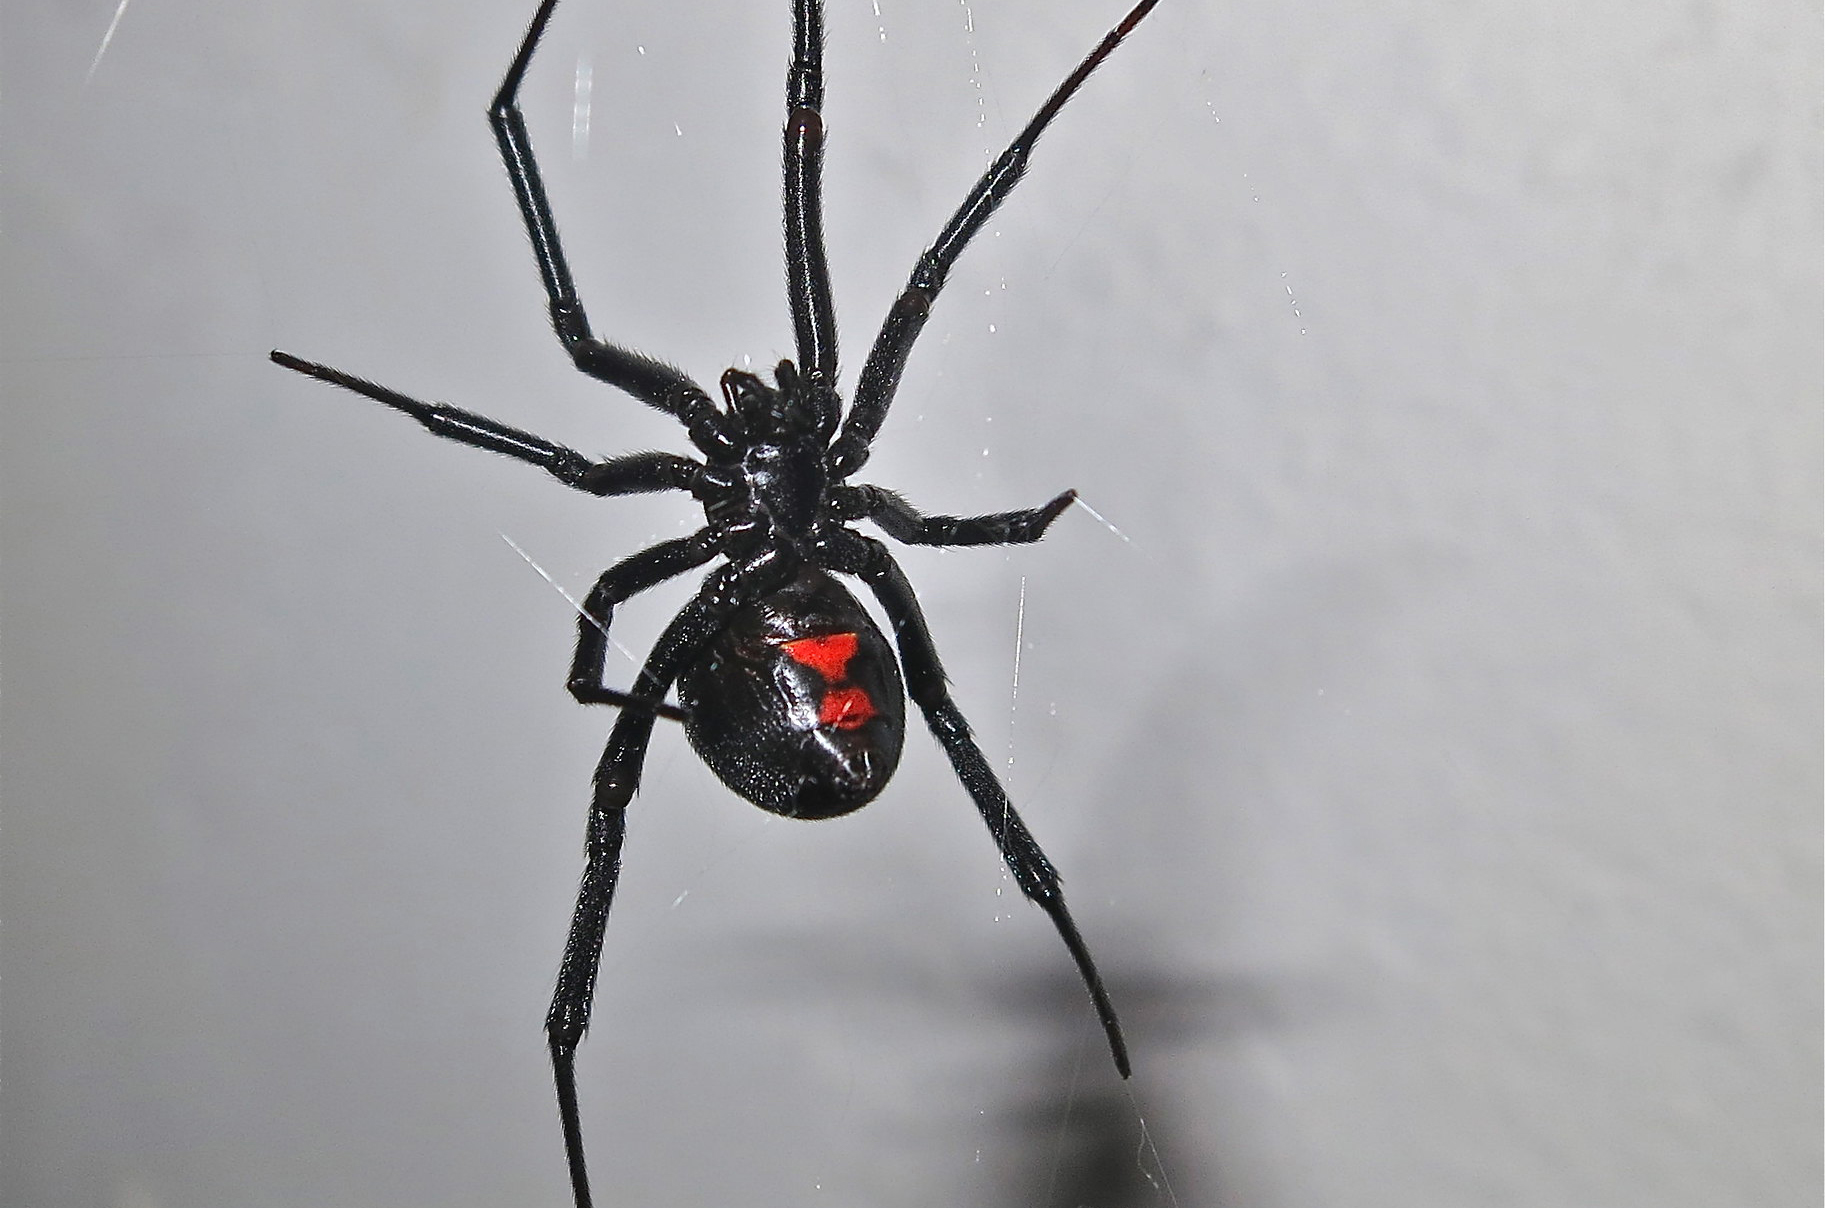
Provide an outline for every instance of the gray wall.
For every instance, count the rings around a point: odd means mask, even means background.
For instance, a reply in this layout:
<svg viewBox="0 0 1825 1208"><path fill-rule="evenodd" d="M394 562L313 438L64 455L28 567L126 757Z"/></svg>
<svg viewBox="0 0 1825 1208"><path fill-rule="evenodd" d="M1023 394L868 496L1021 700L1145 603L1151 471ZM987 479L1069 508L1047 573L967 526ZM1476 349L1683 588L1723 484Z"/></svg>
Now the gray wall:
<svg viewBox="0 0 1825 1208"><path fill-rule="evenodd" d="M1167 0L1047 137L1027 184L961 265L918 351L868 477L943 512L1021 507L1073 485L1117 530L1072 511L1037 548L907 553L964 706L1052 858L1127 1014L1139 1072L1120 1088L1056 937L1013 887L951 773L921 735L889 793L853 819L805 826L736 801L666 732L637 805L583 1076L587 1130L605 1203L666 1205L1794 1208L1819 1202L1819 15L1789 3L1263 5ZM594 501L266 363L275 345L603 453L682 444L662 418L572 372L557 348L481 112L527 14L520 3L139 0L89 74L115 5L22 2L0 17L4 580L0 720L0 1200L16 1208L499 1205L567 1202L539 1026L574 888L588 778L611 715L575 707L560 688L572 627L567 604L501 540L505 533L573 594L616 557L692 525L685 500ZM525 97L576 269L598 327L698 375L789 353L775 199L786 2L570 2ZM1109 0L831 3L829 236L851 369L919 248L1044 93L1118 14ZM685 586L629 608L619 634L638 653ZM1135 1167L1143 1118L1165 1173L1157 1193ZM572 134L578 67L591 72L588 137Z"/></svg>

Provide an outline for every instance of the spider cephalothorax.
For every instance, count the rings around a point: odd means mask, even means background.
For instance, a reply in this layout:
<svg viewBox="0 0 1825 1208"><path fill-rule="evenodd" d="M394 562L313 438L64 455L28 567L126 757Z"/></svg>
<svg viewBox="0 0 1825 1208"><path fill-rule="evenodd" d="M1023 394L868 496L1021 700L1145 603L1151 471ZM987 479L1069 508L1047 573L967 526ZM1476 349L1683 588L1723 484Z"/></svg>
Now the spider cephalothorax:
<svg viewBox="0 0 1825 1208"><path fill-rule="evenodd" d="M712 457L710 483L732 489L705 497L706 514L713 522L744 513L765 530L765 537L800 551L823 516L829 479L827 447L838 420L838 402L833 392L801 377L790 360L782 360L775 369L776 389L752 374L731 368L723 373L720 384L732 420L727 468Z"/></svg>
<svg viewBox="0 0 1825 1208"><path fill-rule="evenodd" d="M333 368L274 351L276 363L383 403L417 420L434 434L534 464L569 486L600 497L680 489L700 500L707 522L697 532L638 551L604 572L582 605L567 688L579 702L621 708L595 776L581 888L546 1025L577 1208L590 1204L576 1097L574 1055L588 1022L607 913L619 873L626 809L637 790L656 718L682 720L693 747L730 789L765 809L806 819L847 814L878 796L898 765L909 695L982 816L1022 892L1048 913L1084 978L1122 1077L1130 1072L1121 1031L1094 964L1065 906L1057 874L1014 810L953 700L915 592L884 545L847 527L866 519L901 543L954 546L1035 542L1076 496L1068 490L1039 507L970 517L926 516L891 491L846 482L866 461L909 354L958 256L1020 180L1039 136L1077 89L1157 2L1140 0L1054 92L979 181L914 267L862 366L846 411L838 396L834 309L822 235L822 11L818 0L796 0L784 143L786 268L797 358L778 362L773 384L734 368L721 376L722 407L679 369L593 335L574 286L517 101L520 85L557 0L542 1L492 104L489 115L535 254L557 336L578 370L678 419L703 460L658 451L593 461L577 451L453 406L426 403ZM689 603L669 622L628 691L608 686L603 672L614 609L631 596L720 558ZM864 583L890 621L894 646L836 577L839 573ZM674 684L680 705L664 702Z"/></svg>

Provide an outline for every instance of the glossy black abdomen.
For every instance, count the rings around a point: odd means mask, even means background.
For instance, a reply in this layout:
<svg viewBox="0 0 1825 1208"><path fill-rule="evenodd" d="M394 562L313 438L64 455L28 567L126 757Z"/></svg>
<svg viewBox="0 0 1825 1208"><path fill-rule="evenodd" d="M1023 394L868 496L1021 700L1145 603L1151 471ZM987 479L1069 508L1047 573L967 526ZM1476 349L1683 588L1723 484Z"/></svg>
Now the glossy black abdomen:
<svg viewBox="0 0 1825 1208"><path fill-rule="evenodd" d="M897 767L904 741L905 702L903 683L892 647L854 596L831 576L807 566L790 584L736 612L678 684L688 738L701 758L733 791L772 813L805 818L830 818L858 809L879 795Z"/></svg>

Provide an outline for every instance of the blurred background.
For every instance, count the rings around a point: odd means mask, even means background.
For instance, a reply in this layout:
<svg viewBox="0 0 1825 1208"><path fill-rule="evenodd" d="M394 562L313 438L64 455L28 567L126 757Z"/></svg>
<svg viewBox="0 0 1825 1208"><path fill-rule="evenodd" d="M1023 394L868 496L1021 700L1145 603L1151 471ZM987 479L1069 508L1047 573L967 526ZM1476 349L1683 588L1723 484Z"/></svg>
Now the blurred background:
<svg viewBox="0 0 1825 1208"><path fill-rule="evenodd" d="M813 825L769 817L727 793L668 728L636 804L580 1080L600 1202L621 1205L1793 1208L1820 1198L1820 19L1815 4L1259 4L1166 0L1047 134L1026 182L960 263L919 347L865 477L940 513L1021 508L1075 486L1088 503L1027 549L904 552L964 708L1052 860L1127 1022L1137 1076L1121 1085L1061 944L1017 891L948 765L919 731L889 792L855 817ZM578 875L589 777L613 715L569 700L570 607L502 537L576 595L617 558L701 520L681 496L596 501L266 362L275 346L601 454L685 445L671 422L574 372L559 349L483 114L531 3L23 0L0 16L0 689L0 1201L11 1208L568 1204L541 1025ZM713 379L790 353L776 197L787 1L566 0L523 96L578 281L598 331ZM850 373L917 254L1044 95L1121 14L1109 0L829 0L827 226ZM688 579L626 608L615 632L638 655L692 588Z"/></svg>

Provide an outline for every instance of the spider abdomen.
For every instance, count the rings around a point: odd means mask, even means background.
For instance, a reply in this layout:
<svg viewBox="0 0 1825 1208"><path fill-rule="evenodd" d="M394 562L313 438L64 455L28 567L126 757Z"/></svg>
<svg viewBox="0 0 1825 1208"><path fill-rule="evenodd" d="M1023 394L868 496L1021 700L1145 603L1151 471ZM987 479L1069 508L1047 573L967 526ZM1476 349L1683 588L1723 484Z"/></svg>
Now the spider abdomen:
<svg viewBox="0 0 1825 1208"><path fill-rule="evenodd" d="M832 818L859 808L879 795L895 770L903 747L905 712L903 683L893 649L855 597L827 573L807 567L790 584L739 609L678 681L686 732L699 757L735 792L769 812L804 818Z"/></svg>

